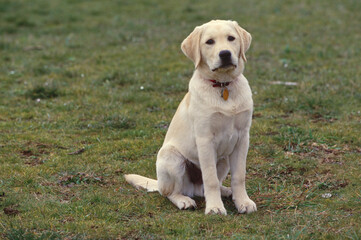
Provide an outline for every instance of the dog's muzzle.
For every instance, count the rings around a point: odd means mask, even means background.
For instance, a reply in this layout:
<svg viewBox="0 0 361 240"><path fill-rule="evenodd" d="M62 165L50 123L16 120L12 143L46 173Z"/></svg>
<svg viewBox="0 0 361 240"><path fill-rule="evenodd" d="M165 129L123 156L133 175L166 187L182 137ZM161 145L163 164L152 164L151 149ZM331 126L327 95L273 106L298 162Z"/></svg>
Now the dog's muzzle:
<svg viewBox="0 0 361 240"><path fill-rule="evenodd" d="M213 69L212 71L217 71L215 70L221 69L236 68L236 66L232 61L232 55L230 51L228 50L223 50L219 52L219 57L221 61L221 65L218 67Z"/></svg>

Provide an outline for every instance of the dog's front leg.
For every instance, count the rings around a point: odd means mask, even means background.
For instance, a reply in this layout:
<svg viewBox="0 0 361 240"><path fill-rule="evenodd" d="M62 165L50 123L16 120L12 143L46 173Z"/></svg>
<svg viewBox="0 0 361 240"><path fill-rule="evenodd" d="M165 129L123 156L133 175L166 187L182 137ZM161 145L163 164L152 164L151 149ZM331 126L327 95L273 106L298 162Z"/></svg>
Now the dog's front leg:
<svg viewBox="0 0 361 240"><path fill-rule="evenodd" d="M231 180L232 198L237 208L239 213L250 213L258 210L256 205L248 196L245 185L246 171L246 159L248 151L249 145L249 129L245 129L240 133L238 141L234 150L230 157Z"/></svg>
<svg viewBox="0 0 361 240"><path fill-rule="evenodd" d="M203 181L204 187L204 194L206 201L206 207L205 214L213 213L218 214L226 215L227 213L224 207L223 203L221 199L220 182L217 175L217 169L216 165L217 159L215 147L210 138L196 138L196 141L199 158Z"/></svg>

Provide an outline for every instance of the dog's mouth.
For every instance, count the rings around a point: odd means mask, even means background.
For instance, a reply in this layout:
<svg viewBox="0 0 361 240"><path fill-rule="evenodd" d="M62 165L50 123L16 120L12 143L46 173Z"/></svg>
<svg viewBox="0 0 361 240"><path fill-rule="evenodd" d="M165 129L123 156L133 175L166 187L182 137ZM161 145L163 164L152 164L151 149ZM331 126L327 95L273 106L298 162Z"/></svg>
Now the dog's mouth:
<svg viewBox="0 0 361 240"><path fill-rule="evenodd" d="M227 71L235 69L237 66L235 64L231 63L225 63L227 64L222 64L222 65L216 68L212 69L213 72L218 71Z"/></svg>

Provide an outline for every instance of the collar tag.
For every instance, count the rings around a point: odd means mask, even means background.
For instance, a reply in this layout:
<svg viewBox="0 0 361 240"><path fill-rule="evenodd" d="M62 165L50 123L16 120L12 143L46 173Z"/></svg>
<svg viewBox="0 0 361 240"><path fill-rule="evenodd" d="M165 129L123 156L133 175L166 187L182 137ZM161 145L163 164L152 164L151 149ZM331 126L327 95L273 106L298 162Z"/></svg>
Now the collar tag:
<svg viewBox="0 0 361 240"><path fill-rule="evenodd" d="M208 80L213 83L212 86L215 87L220 87L221 89L221 96L226 102L229 96L229 91L227 87L231 82L219 82L215 80Z"/></svg>
<svg viewBox="0 0 361 240"><path fill-rule="evenodd" d="M226 87L222 87L221 92L221 96L226 102L229 96L229 92L227 87L225 86Z"/></svg>

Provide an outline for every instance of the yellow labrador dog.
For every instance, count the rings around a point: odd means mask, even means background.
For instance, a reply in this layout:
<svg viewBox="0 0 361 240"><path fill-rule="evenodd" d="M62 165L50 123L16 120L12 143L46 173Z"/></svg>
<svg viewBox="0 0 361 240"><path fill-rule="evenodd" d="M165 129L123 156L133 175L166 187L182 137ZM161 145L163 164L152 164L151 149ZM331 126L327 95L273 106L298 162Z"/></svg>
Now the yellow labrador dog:
<svg viewBox="0 0 361 240"><path fill-rule="evenodd" d="M154 180L134 174L125 175L126 181L138 188L144 188L150 191L157 191L170 200L180 209L195 208L196 204L192 196L204 196L206 200L205 214L213 213L226 215L227 213L220 196L231 196L239 213L250 213L257 210L256 205L248 196L245 187L246 159L249 146L249 133L251 125L253 106L252 94L247 79L242 75L246 59L245 54L251 43L251 35L234 21L214 20L195 28L193 32L182 42L181 48L184 54L195 63L195 71L189 83L189 91L182 100L171 122L163 144L158 154L156 165L158 179ZM231 174L231 188L223 187L222 183L230 170Z"/></svg>

